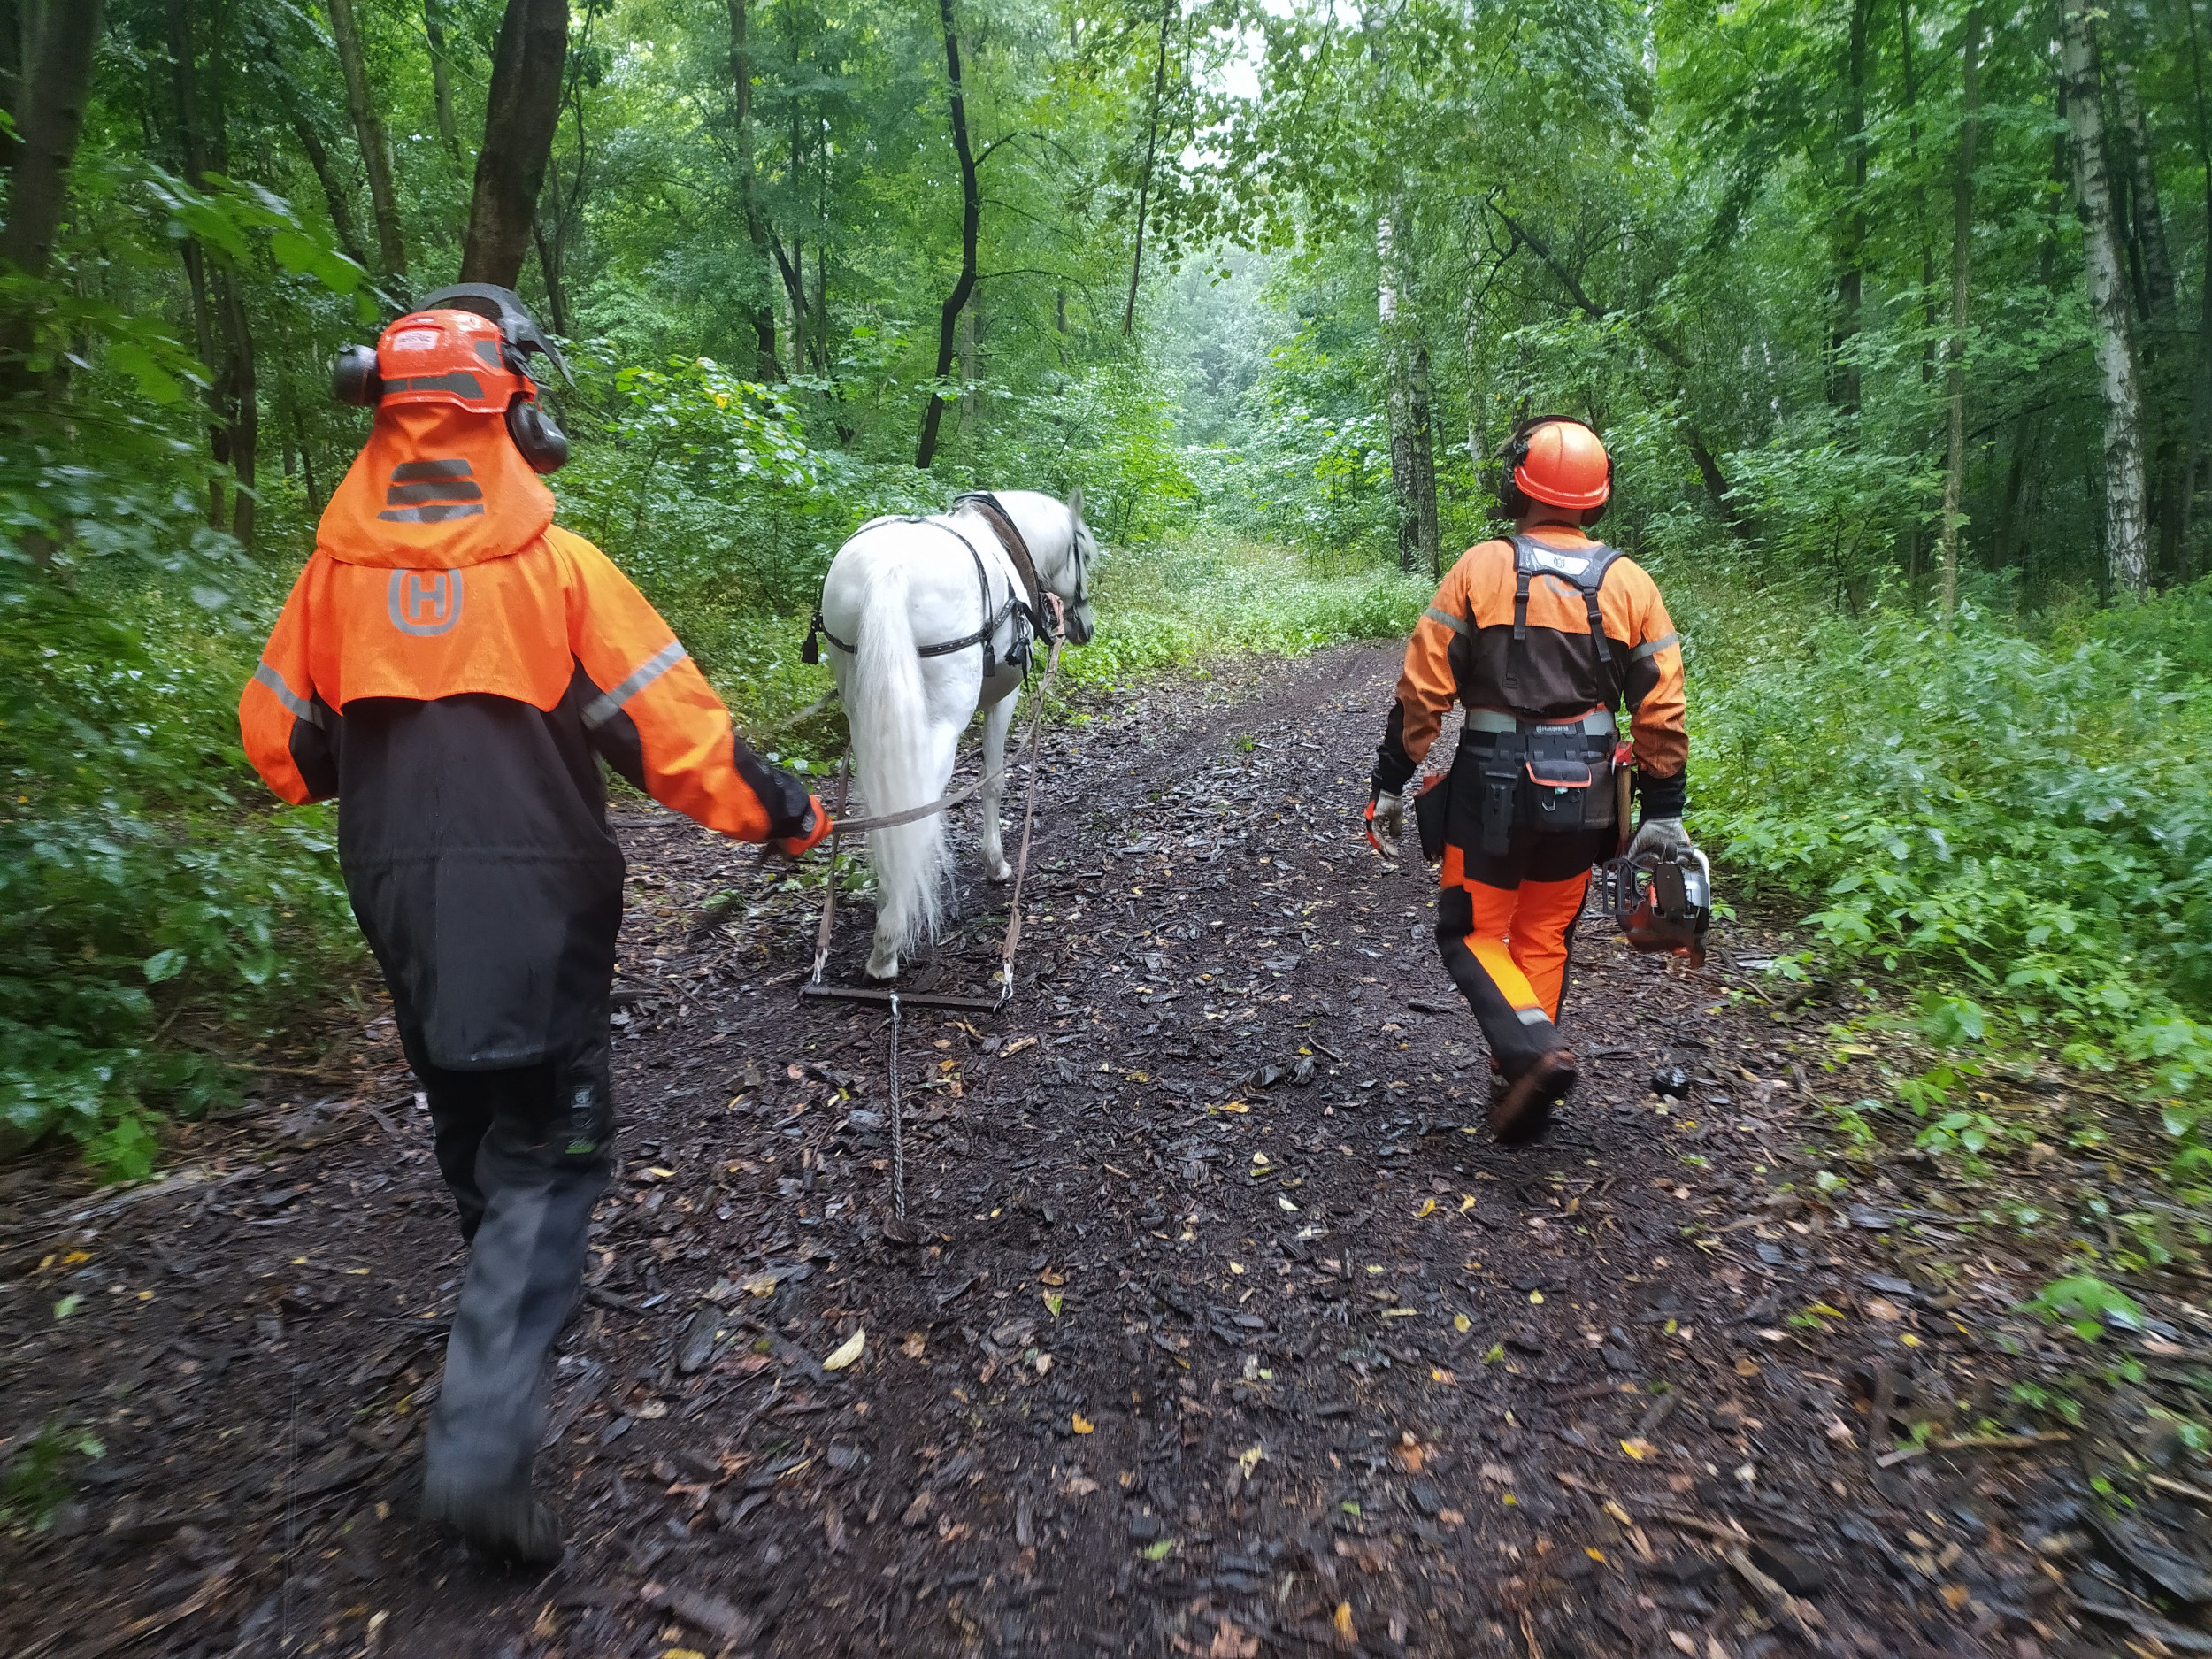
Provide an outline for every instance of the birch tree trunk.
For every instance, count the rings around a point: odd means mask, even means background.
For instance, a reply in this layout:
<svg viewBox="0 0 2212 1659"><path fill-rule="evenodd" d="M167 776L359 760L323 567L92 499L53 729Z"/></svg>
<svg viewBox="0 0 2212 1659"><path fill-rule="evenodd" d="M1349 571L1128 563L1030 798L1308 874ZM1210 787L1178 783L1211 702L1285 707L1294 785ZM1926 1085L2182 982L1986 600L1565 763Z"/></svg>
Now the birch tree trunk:
<svg viewBox="0 0 2212 1659"><path fill-rule="evenodd" d="M1948 411L1947 458L1941 522L1941 618L1947 629L1954 618L1957 603L1958 553L1964 458L1964 358L1967 339L1975 166L1978 132L1978 57L1982 20L1979 4L1972 4L1966 13L1962 54L1963 111L1955 181L1951 333L1947 352Z"/></svg>
<svg viewBox="0 0 2212 1659"><path fill-rule="evenodd" d="M1433 401L1431 358L1425 338L1416 332L1410 344L1411 478L1417 557L1440 581L1442 572L1433 442Z"/></svg>
<svg viewBox="0 0 2212 1659"><path fill-rule="evenodd" d="M326 9L345 83L349 111L368 180L382 275L403 280L407 274L406 255L393 179L388 139L373 91L369 84L351 0L326 0Z"/></svg>
<svg viewBox="0 0 2212 1659"><path fill-rule="evenodd" d="M2062 81L2078 214L2083 223L2085 273L2095 332L2096 362L2104 411L2105 511L2108 569L2115 593L2141 595L2148 587L2147 518L2140 384L2131 327L2127 275L2122 265L2106 147L2100 65L2089 0L2062 0Z"/></svg>
<svg viewBox="0 0 2212 1659"><path fill-rule="evenodd" d="M1398 561L1402 572L1415 571L1418 551L1414 479L1411 368L1399 320L1398 259L1394 211L1398 204L1395 201L1377 219L1379 323L1387 362L1387 426Z"/></svg>

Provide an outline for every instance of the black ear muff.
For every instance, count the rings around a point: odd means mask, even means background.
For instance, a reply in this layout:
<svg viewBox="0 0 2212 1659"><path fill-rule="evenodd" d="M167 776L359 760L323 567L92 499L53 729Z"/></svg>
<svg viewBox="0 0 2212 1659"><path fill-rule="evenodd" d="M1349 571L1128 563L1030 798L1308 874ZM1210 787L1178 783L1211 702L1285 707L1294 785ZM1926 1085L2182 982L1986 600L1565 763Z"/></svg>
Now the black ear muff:
<svg viewBox="0 0 2212 1659"><path fill-rule="evenodd" d="M332 394L336 402L355 407L374 407L380 400L384 388L378 365L378 357L374 348L358 345L342 347L332 363Z"/></svg>
<svg viewBox="0 0 2212 1659"><path fill-rule="evenodd" d="M510 403L505 418L507 431L527 465L539 475L549 475L559 470L569 459L570 444L564 432L533 396L518 394Z"/></svg>

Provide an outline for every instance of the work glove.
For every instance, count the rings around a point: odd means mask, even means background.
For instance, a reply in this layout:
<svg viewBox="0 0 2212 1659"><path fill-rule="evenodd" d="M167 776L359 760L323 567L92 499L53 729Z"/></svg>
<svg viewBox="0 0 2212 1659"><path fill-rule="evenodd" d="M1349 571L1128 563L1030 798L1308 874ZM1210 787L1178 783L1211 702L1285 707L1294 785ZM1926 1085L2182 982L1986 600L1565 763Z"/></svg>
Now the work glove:
<svg viewBox="0 0 2212 1659"><path fill-rule="evenodd" d="M1396 857L1398 851L1398 843L1403 833L1404 812L1402 797L1400 794L1382 790L1378 787L1372 790L1365 815L1367 838L1377 851L1386 857Z"/></svg>
<svg viewBox="0 0 2212 1659"><path fill-rule="evenodd" d="M770 844L776 851L795 858L817 845L829 835L833 826L833 821L817 796L809 795L806 810L795 833L772 839Z"/></svg>
<svg viewBox="0 0 2212 1659"><path fill-rule="evenodd" d="M1678 817L1644 818L1627 849L1627 856L1633 861L1666 862L1686 861L1694 849L1682 821Z"/></svg>

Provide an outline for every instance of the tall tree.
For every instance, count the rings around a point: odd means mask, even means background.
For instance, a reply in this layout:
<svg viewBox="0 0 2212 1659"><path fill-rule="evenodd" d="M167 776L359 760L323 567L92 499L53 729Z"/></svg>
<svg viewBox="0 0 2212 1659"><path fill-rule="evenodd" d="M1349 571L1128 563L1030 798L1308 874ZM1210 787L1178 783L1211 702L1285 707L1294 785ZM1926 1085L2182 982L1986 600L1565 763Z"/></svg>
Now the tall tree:
<svg viewBox="0 0 2212 1659"><path fill-rule="evenodd" d="M569 0L508 0L495 49L487 100L484 140L478 154L472 204L460 266L459 280L514 287L530 248L536 207L560 114L568 42Z"/></svg>
<svg viewBox="0 0 2212 1659"><path fill-rule="evenodd" d="M1388 434L1399 563L1402 570L1434 569L1440 564L1426 354L1404 313L1403 291L1407 276L1403 197L1396 196L1377 220L1378 316L1388 372Z"/></svg>
<svg viewBox="0 0 2212 1659"><path fill-rule="evenodd" d="M237 269L227 256L210 259L196 238L187 237L180 245L192 293L198 350L215 373L208 389L211 456L219 466L229 468L233 482L227 512L225 484L219 475L209 480L211 527L228 527L239 541L250 544L254 530L258 431L258 396L254 348ZM210 174L225 171L227 125L220 101L203 102L195 0L165 0L178 140L185 180L196 188L207 188ZM219 28L209 54L212 84L220 94L223 42Z"/></svg>
<svg viewBox="0 0 2212 1659"><path fill-rule="evenodd" d="M1962 49L1962 115L1954 192L1954 238L1950 339L1947 347L1947 439L1941 527L1942 592L1941 617L1947 628L1955 613L1958 581L1958 548L1964 475L1965 366L1974 204L1974 178L1979 121L1979 56L1982 20L1979 4L1970 4L1965 19Z"/></svg>
<svg viewBox="0 0 2212 1659"><path fill-rule="evenodd" d="M1843 228L1844 245L1838 280L1838 320L1836 325L1834 382L1838 405L1855 413L1862 402L1862 373L1856 356L1862 321L1867 239L1865 197L1868 177L1868 142L1865 98L1871 0L1852 0L1847 43L1847 98L1843 134L1847 190Z"/></svg>
<svg viewBox="0 0 2212 1659"><path fill-rule="evenodd" d="M2071 145L2077 208L2083 225L2085 267L2094 328L2099 388L2104 411L2104 485L2107 566L2115 592L2142 595L2148 588L2147 510L2140 383L2108 165L2100 63L2091 0L2062 0L2062 94Z"/></svg>
<svg viewBox="0 0 2212 1659"><path fill-rule="evenodd" d="M432 70L435 115L442 142L456 164L460 160L460 146L451 94L448 44L443 19L445 0L422 0L425 32Z"/></svg>
<svg viewBox="0 0 2212 1659"><path fill-rule="evenodd" d="M952 0L938 0L948 72L950 127L962 187L961 270L942 306L934 377L914 462L917 469L928 469L935 456L944 406L941 387L952 371L961 314L973 292L977 280L980 204L977 165L969 134Z"/></svg>
<svg viewBox="0 0 2212 1659"><path fill-rule="evenodd" d="M403 284L407 275L407 258L393 173L389 141L374 89L371 87L351 0L325 0L347 92L348 104L368 181L382 275Z"/></svg>
<svg viewBox="0 0 2212 1659"><path fill-rule="evenodd" d="M770 234L759 201L751 118L753 68L748 42L748 0L728 0L731 77L734 96L734 121L740 204L751 250L746 300L756 337L756 373L763 380L780 380L773 313L770 299Z"/></svg>
<svg viewBox="0 0 2212 1659"><path fill-rule="evenodd" d="M19 0L19 78L10 104L14 119L14 142L8 154L10 186L7 217L0 227L0 259L34 279L47 273L66 200L67 180L83 125L101 28L100 0ZM11 316L0 334L0 351L12 357L28 347L21 317Z"/></svg>
<svg viewBox="0 0 2212 1659"><path fill-rule="evenodd" d="M1145 155L1140 177L1132 266L1122 329L1125 337L1133 334L1134 310L1140 286L1148 212L1160 132L1170 32L1174 19L1179 15L1180 0L1162 0L1155 72L1149 105Z"/></svg>

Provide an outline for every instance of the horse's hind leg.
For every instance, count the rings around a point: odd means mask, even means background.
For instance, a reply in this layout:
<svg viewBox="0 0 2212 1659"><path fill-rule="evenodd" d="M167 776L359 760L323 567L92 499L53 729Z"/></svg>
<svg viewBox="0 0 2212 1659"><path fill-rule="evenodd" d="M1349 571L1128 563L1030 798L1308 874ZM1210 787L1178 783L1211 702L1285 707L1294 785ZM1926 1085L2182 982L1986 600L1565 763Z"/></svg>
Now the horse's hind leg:
<svg viewBox="0 0 2212 1659"><path fill-rule="evenodd" d="M982 765L988 780L981 790L982 851L987 876L994 882L1002 883L1011 879L1014 872L1003 852L1000 810L1006 779L1003 772L1009 730L1021 694L1018 688L986 710Z"/></svg>

